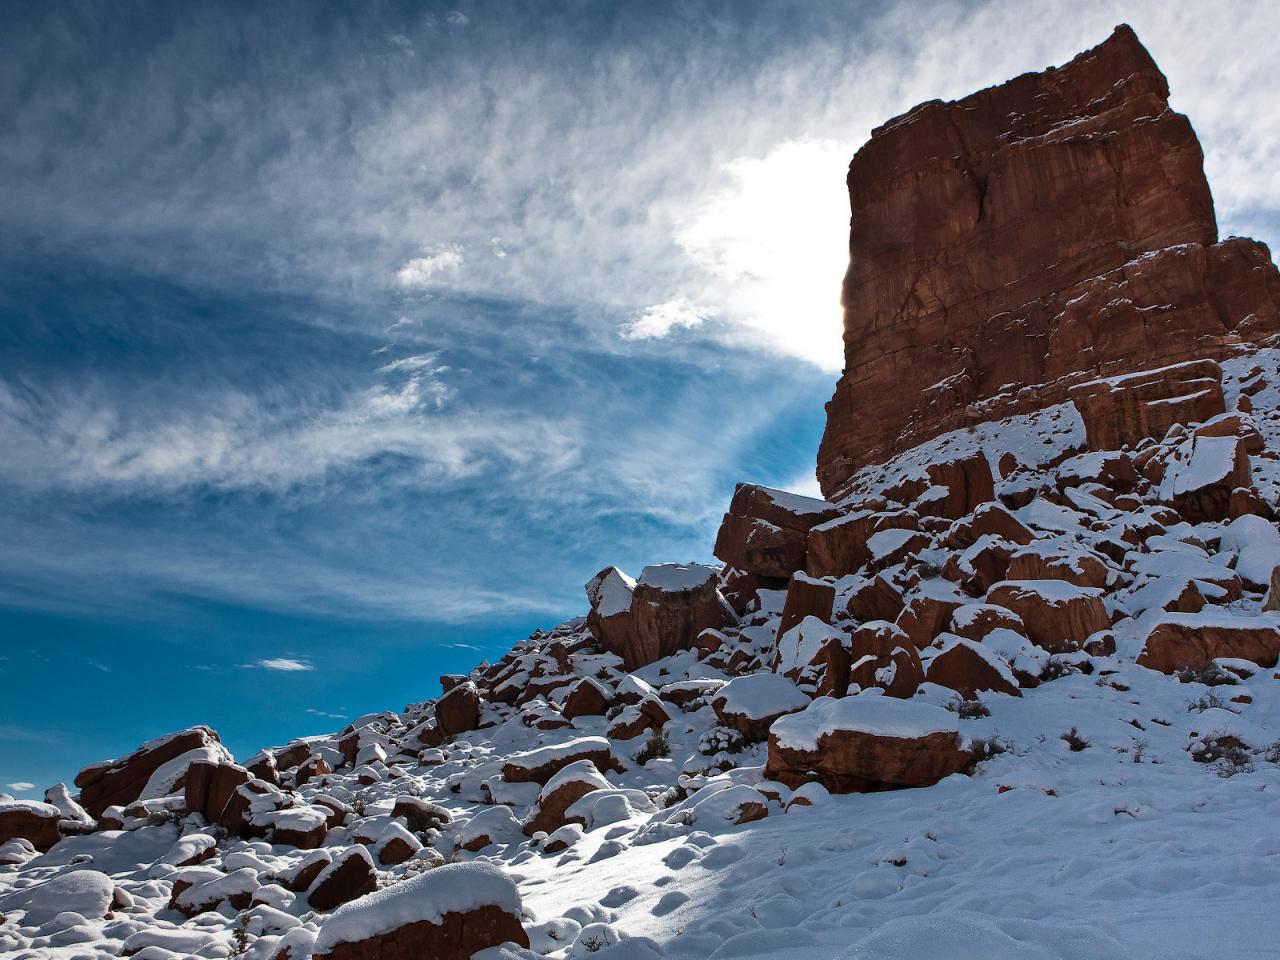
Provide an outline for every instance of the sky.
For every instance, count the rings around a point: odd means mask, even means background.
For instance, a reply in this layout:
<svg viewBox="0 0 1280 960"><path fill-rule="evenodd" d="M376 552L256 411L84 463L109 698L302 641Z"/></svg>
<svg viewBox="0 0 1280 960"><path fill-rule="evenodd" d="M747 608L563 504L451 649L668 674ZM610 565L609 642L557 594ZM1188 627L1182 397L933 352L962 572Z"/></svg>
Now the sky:
<svg viewBox="0 0 1280 960"><path fill-rule="evenodd" d="M1129 21L1170 78L1174 107L1190 115L1203 143L1222 233L1280 240L1280 126L1271 67L1280 7L1260 4L968 3L458 3L8 3L0 10L0 474L0 790L24 797L171 728L209 722L238 756L436 695L440 673L460 672L585 609L584 582L603 566L709 559L715 528L738 480L810 492L823 412L842 364L838 295L846 258L848 160L876 125L926 99L950 98L1071 57Z"/></svg>

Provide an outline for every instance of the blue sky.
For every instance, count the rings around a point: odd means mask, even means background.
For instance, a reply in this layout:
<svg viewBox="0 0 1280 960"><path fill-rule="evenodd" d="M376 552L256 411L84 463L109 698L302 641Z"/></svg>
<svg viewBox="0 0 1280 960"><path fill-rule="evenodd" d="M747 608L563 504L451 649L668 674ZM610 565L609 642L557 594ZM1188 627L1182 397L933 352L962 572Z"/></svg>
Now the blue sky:
<svg viewBox="0 0 1280 960"><path fill-rule="evenodd" d="M1193 10L1102 4L798 3L582 4L9 4L0 15L0 376L0 788L27 795L177 725L210 722L238 755L435 694L438 673L462 670L583 608L582 583L603 565L708 558L715 527L737 479L811 490L814 453L841 356L838 299L847 216L843 168L874 125L926 98L951 97L1069 57L1128 19L1151 48L1202 137L1223 230L1273 240L1280 197L1277 132L1266 51L1278 13L1241 5L1206 23Z"/></svg>

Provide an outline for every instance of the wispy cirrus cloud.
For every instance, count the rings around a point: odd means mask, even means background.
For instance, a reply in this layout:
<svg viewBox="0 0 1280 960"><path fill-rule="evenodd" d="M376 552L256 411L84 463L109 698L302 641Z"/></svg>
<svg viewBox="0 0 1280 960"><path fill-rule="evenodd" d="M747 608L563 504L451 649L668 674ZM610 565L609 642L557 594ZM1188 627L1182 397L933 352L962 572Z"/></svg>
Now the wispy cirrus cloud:
<svg viewBox="0 0 1280 960"><path fill-rule="evenodd" d="M310 672L315 670L315 666L308 661L294 658L278 657L261 659L252 664L245 665L277 672Z"/></svg>

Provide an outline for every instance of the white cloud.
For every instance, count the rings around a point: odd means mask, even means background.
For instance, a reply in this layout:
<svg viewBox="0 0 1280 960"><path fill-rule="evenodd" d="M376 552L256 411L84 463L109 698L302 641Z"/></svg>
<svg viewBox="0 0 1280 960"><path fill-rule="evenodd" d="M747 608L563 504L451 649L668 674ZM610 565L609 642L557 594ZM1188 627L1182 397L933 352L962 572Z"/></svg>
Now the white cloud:
<svg viewBox="0 0 1280 960"><path fill-rule="evenodd" d="M411 289L418 289L437 285L458 274L463 262L463 254L455 244L438 248L424 256L410 260L400 267L396 274L396 278L401 287Z"/></svg>
<svg viewBox="0 0 1280 960"><path fill-rule="evenodd" d="M706 320L706 313L695 308L688 300L677 298L647 308L639 312L621 327L618 334L625 340L643 340L667 337L674 329L698 327Z"/></svg>
<svg viewBox="0 0 1280 960"><path fill-rule="evenodd" d="M676 235L680 246L707 276L708 287L703 296L758 334L760 341L836 372L843 366L840 282L847 260L848 213L843 178L854 146L848 142L804 139L781 142L759 158L738 158L724 167L730 183L706 199Z"/></svg>
<svg viewBox="0 0 1280 960"><path fill-rule="evenodd" d="M11 789L17 791L26 791L33 790L35 786L35 783L24 781L15 781L6 785Z"/></svg>
<svg viewBox="0 0 1280 960"><path fill-rule="evenodd" d="M267 670L283 672L309 672L315 669L313 665L306 661L290 658L268 658L257 661L254 666Z"/></svg>

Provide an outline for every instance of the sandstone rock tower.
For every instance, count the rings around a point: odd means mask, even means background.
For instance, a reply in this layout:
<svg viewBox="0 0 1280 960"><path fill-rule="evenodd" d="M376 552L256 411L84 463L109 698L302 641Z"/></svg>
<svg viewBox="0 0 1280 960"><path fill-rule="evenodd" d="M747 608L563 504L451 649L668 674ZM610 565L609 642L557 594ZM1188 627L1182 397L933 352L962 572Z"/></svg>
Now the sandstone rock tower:
<svg viewBox="0 0 1280 960"><path fill-rule="evenodd" d="M1062 402L1072 384L1198 358L1221 358L1241 344L1280 332L1280 278L1264 244L1239 237L1220 242L1199 143L1187 118L1169 108L1167 81L1129 26L1119 26L1106 41L1059 68L1027 74L954 102L929 101L877 128L853 159L848 178L852 215L850 266L843 283L845 368L832 399L818 461L818 478L827 499L839 499L853 472L957 427Z"/></svg>

